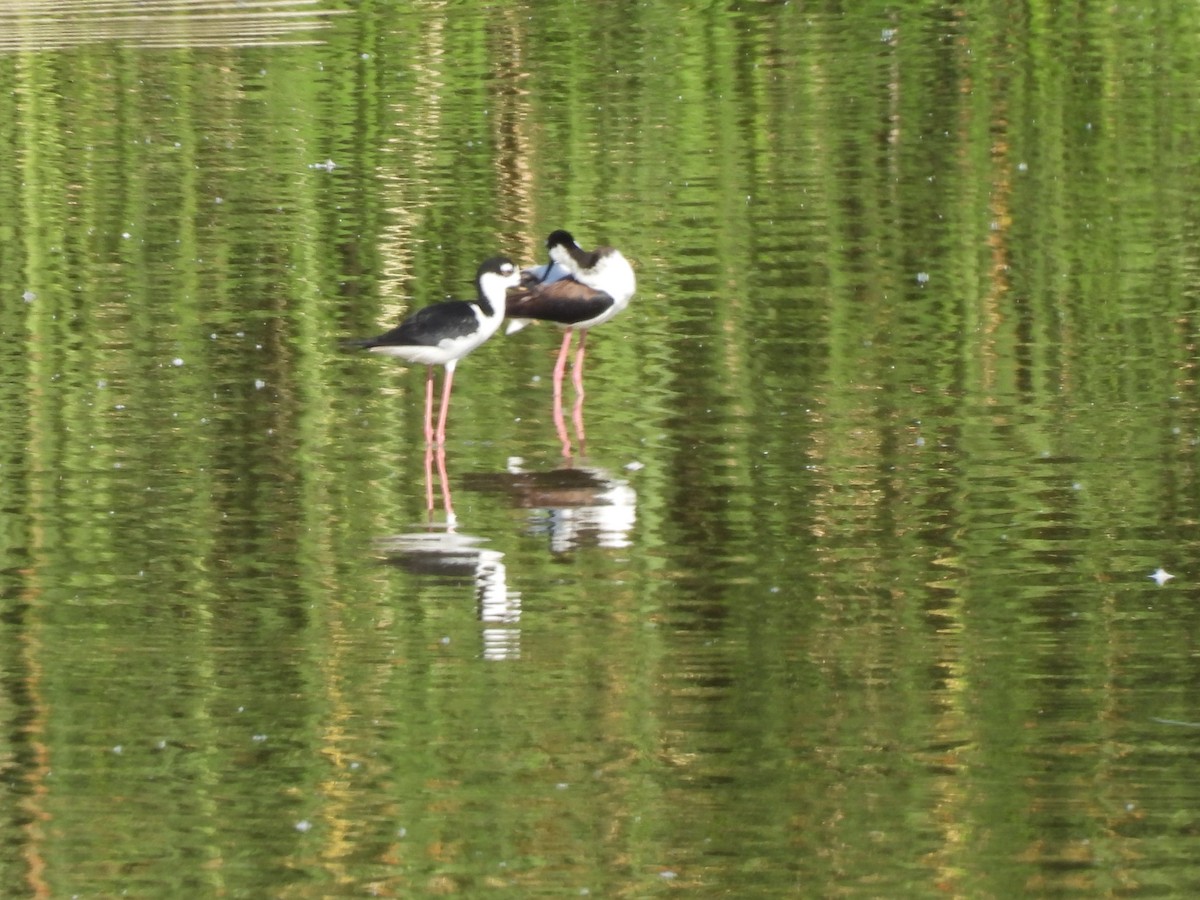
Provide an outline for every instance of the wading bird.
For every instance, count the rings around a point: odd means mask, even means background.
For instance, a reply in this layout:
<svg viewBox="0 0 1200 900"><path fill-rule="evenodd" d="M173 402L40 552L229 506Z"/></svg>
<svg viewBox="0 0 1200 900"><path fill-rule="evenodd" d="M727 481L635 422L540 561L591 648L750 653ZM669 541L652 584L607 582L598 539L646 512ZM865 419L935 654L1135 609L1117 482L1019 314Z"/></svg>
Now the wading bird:
<svg viewBox="0 0 1200 900"><path fill-rule="evenodd" d="M427 365L425 417L425 438L427 443L443 445L454 372L458 361L483 343L497 331L505 316L507 290L518 285L521 276L515 264L506 257L496 256L480 264L476 277L477 299L444 301L416 310L392 330L373 338L350 341L346 345ZM434 365L446 369L436 433L433 428Z"/></svg>
<svg viewBox="0 0 1200 900"><path fill-rule="evenodd" d="M610 247L600 247L592 251L583 250L568 231L556 230L546 239L549 263L523 271L520 286L509 291L507 300L508 334L515 333L534 319L553 322L565 331L553 374L555 424L563 441L565 455L571 455L562 414L562 384L573 333L579 332L579 340L571 377L577 394L574 419L579 441L583 442L582 405L584 394L582 377L587 334L590 329L611 319L626 307L636 288L636 281L632 268L620 251Z"/></svg>

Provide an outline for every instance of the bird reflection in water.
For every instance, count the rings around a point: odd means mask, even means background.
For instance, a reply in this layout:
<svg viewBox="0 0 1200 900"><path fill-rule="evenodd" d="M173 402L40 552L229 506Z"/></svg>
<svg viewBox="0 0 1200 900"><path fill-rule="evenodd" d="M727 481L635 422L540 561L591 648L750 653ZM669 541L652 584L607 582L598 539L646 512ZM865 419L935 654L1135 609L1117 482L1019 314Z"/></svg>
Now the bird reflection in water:
<svg viewBox="0 0 1200 900"><path fill-rule="evenodd" d="M426 444L424 470L428 519L424 531L390 536L379 541L379 546L388 561L413 574L440 577L452 580L470 579L475 589L479 618L483 625L483 658L491 660L516 659L520 654L520 593L508 591L503 553L482 547L489 539L458 532L443 445ZM446 520L441 523L434 522L435 494L433 485L435 466Z"/></svg>
<svg viewBox="0 0 1200 900"><path fill-rule="evenodd" d="M509 590L503 552L486 548L487 538L458 532L443 448L429 446L425 456L426 496L430 516L424 531L395 535L380 540L379 548L389 562L413 574L452 581L467 580L473 586L482 630L482 658L497 661L520 658L521 593ZM586 546L614 549L629 547L636 518L636 492L623 480L594 467L564 467L544 472L526 471L519 459L510 459L506 472L469 475L463 479L466 490L507 495L514 507L530 510L529 534L548 536L551 553L565 553ZM444 523L433 522L434 497L433 473L436 464L446 516Z"/></svg>
<svg viewBox="0 0 1200 900"><path fill-rule="evenodd" d="M599 468L569 466L541 472L524 470L522 459L511 459L504 473L468 475L463 486L472 491L504 493L517 508L530 510L529 533L548 536L550 550L555 553L563 553L586 546L614 549L629 547L630 535L636 520L636 492L627 482Z"/></svg>
<svg viewBox="0 0 1200 900"><path fill-rule="evenodd" d="M482 624L482 654L485 659L496 661L517 659L520 655L520 632L521 594L508 590L506 569L501 552L485 548L488 538L455 532L453 525L442 528L431 528L427 531L396 535L381 539L378 546L389 562L414 575L434 577L453 582L467 580L474 586L479 620Z"/></svg>

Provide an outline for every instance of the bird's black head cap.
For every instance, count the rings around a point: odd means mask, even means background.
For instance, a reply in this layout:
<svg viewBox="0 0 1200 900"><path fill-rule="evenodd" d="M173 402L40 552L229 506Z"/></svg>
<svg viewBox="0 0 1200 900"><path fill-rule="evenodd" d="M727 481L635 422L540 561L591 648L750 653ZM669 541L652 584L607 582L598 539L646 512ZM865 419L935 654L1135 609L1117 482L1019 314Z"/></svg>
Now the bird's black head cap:
<svg viewBox="0 0 1200 900"><path fill-rule="evenodd" d="M564 229L559 229L552 232L548 237L546 241L546 246L549 251L558 246L570 248L578 246L572 235Z"/></svg>

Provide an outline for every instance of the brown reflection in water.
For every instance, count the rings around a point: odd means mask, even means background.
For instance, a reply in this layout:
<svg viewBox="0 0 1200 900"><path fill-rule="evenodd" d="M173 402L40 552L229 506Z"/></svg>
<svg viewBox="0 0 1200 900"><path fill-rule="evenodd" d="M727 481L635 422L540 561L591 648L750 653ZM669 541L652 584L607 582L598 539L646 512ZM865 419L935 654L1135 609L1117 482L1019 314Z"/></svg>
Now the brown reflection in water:
<svg viewBox="0 0 1200 900"><path fill-rule="evenodd" d="M20 0L0 8L0 52L58 49L102 41L119 41L149 48L214 47L243 47L270 44L319 44L319 40L303 35L326 27L328 16L344 14L350 11L313 8L319 0L276 0L269 2L220 3L209 0L172 0L168 2L138 2L131 0L96 2L45 0Z"/></svg>
<svg viewBox="0 0 1200 900"><path fill-rule="evenodd" d="M546 471L526 471L515 462L507 472L467 474L462 481L466 490L506 494L515 508L541 511L544 515L530 521L530 532L548 534L551 553L563 553L583 547L620 548L629 546L631 532L636 520L637 493L626 481L596 467L564 467Z"/></svg>

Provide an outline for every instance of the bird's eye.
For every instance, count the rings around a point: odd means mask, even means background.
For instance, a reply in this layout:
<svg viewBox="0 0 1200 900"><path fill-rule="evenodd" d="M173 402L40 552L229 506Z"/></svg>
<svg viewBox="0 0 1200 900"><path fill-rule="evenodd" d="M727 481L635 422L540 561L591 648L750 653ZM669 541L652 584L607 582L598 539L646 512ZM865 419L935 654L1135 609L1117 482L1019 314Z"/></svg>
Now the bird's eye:
<svg viewBox="0 0 1200 900"><path fill-rule="evenodd" d="M501 267L501 273L505 275L511 274L514 270L514 265L510 263L504 263Z"/></svg>

